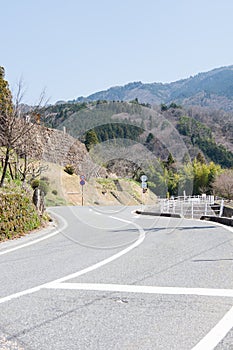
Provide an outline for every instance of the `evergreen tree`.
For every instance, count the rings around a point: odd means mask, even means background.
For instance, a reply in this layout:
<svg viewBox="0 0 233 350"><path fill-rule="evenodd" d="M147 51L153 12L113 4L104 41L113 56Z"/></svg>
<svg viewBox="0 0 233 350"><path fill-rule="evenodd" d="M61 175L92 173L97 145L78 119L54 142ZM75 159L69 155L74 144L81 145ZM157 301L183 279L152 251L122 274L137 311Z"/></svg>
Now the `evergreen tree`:
<svg viewBox="0 0 233 350"><path fill-rule="evenodd" d="M90 151L95 145L99 143L98 138L95 131L94 130L90 130L88 131L87 131L85 140L85 144L88 151Z"/></svg>
<svg viewBox="0 0 233 350"><path fill-rule="evenodd" d="M4 158L4 162L2 174L0 183L0 187L2 187L4 183L4 180L6 176L7 168L9 163L11 146L8 141L10 141L7 139L11 138L11 134L13 125L10 125L9 122L10 122L9 117L13 113L13 109L12 96L9 88L8 83L4 78L5 76L5 72L3 67L0 67L0 146L5 146L6 150Z"/></svg>
<svg viewBox="0 0 233 350"><path fill-rule="evenodd" d="M166 161L164 161L164 166L169 170L173 169L172 168L172 166L175 162L175 160L170 152L169 153L168 157Z"/></svg>
<svg viewBox="0 0 233 350"><path fill-rule="evenodd" d="M199 152L196 157L196 160L202 164L205 164L206 162L204 155L200 152Z"/></svg>
<svg viewBox="0 0 233 350"><path fill-rule="evenodd" d="M3 67L0 66L0 115L2 116L1 120L2 122L3 117L5 117L10 113L12 113L13 109L12 96L9 87L8 82L4 79L5 75L5 71Z"/></svg>
<svg viewBox="0 0 233 350"><path fill-rule="evenodd" d="M167 111L168 110L168 106L167 105L163 103L164 104L161 104L160 108L161 106L161 111Z"/></svg>
<svg viewBox="0 0 233 350"><path fill-rule="evenodd" d="M168 167L175 163L175 161L171 153L170 152L168 156L167 163Z"/></svg>
<svg viewBox="0 0 233 350"><path fill-rule="evenodd" d="M151 133L149 133L146 139L146 143L149 143L154 141L155 139L154 135Z"/></svg>

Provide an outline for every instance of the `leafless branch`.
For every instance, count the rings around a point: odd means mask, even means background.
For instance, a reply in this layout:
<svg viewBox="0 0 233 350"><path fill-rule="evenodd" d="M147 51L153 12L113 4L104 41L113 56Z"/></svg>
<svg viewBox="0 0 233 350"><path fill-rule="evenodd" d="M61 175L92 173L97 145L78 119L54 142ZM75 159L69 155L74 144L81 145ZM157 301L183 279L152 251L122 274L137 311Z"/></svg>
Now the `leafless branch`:
<svg viewBox="0 0 233 350"><path fill-rule="evenodd" d="M40 126L41 112L42 107L45 100L45 91L42 92L39 98L37 105L33 107L30 107L26 112L22 107L22 98L24 94L23 85L21 80L18 85L18 89L16 95L14 104L12 104L12 108L5 109L4 112L0 111L0 146L4 146L5 155L3 172L0 184L0 188L3 185L6 174L6 170L10 160L10 153L13 149L17 154L23 153L25 159L24 170L25 175L27 171L27 158L30 152L31 147L33 144L33 140L35 135L36 129L42 132L42 127Z"/></svg>

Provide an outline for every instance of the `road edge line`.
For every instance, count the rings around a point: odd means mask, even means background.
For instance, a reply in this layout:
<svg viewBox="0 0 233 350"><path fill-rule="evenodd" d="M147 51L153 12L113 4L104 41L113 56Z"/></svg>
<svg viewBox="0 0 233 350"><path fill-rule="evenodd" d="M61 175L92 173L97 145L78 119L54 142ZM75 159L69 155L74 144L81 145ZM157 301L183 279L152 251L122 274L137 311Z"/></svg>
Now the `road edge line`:
<svg viewBox="0 0 233 350"><path fill-rule="evenodd" d="M50 238L56 235L66 228L68 225L65 219L59 215L53 213L54 216L56 217L56 216L62 221L63 225L63 226L57 229L53 232L45 235L45 236L38 238L36 238L31 241L14 247L1 251L0 252L0 256L13 252L17 250L22 249L29 246L33 245Z"/></svg>

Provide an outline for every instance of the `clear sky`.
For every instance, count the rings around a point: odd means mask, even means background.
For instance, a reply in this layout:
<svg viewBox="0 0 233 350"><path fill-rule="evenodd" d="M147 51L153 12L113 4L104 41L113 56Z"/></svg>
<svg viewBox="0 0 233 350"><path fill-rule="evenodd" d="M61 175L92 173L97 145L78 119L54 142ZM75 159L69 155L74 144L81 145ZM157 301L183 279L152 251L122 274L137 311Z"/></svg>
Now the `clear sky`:
<svg viewBox="0 0 233 350"><path fill-rule="evenodd" d="M15 91L17 82L22 78L26 89L24 103L35 103L43 89L46 89L46 95L51 103L61 100L70 100L118 85L122 85L132 81L153 82L170 82L219 67L233 64L233 23L232 19L233 9L233 0L227 0L82 0L33 0L0 0L1 18L0 22L1 48L0 63L6 70L6 78L10 84L11 89Z"/></svg>

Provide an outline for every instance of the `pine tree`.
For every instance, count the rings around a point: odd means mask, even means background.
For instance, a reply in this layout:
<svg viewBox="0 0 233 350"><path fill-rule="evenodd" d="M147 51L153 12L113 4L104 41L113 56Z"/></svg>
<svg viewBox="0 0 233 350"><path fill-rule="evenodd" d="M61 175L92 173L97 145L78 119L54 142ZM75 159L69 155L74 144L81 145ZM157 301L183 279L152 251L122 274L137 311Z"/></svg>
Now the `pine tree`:
<svg viewBox="0 0 233 350"><path fill-rule="evenodd" d="M88 151L90 151L95 145L99 143L98 138L95 131L94 130L90 130L88 131L87 131L86 135L85 144Z"/></svg>
<svg viewBox="0 0 233 350"><path fill-rule="evenodd" d="M197 161L201 163L201 164L205 164L206 162L204 155L200 152L199 152L196 157Z"/></svg>

